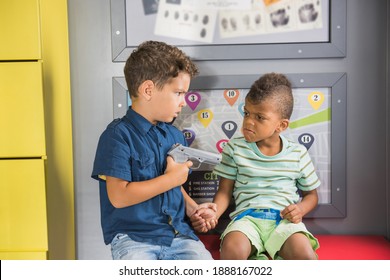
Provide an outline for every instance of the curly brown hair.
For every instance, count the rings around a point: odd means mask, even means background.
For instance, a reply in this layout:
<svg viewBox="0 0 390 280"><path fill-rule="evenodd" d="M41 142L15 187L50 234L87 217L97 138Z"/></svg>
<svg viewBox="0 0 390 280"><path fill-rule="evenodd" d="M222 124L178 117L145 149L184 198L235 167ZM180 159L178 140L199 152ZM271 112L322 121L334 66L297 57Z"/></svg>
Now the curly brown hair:
<svg viewBox="0 0 390 280"><path fill-rule="evenodd" d="M277 105L282 118L286 119L290 119L293 110L294 102L292 91L291 83L285 75L278 73L273 72L265 74L253 83L246 97L247 100L253 104L258 104L266 99L270 99L274 100Z"/></svg>
<svg viewBox="0 0 390 280"><path fill-rule="evenodd" d="M192 77L196 76L199 72L197 67L185 53L176 47L167 44L163 42L155 41L145 41L136 48L131 54L127 60L124 69L124 73L130 97L138 97L138 87L146 80L152 80L156 85L160 89L173 78L177 77L180 72L186 72Z"/></svg>

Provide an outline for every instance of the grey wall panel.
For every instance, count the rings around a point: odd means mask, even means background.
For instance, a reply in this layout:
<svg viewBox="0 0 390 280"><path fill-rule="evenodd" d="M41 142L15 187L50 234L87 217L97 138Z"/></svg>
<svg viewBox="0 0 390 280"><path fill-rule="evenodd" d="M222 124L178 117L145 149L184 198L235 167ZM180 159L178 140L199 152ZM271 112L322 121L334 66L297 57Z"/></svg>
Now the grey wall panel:
<svg viewBox="0 0 390 280"><path fill-rule="evenodd" d="M235 75L239 74L252 75L273 71L288 73L320 73L345 72L347 76L347 108L346 112L347 126L346 164L347 200L346 218L308 218L305 223L313 233L329 234L373 234L386 235L389 216L387 206L386 191L388 187L386 163L389 164L388 153L386 158L385 150L389 139L385 129L390 129L387 121L389 102L386 93L388 82L388 67L384 58L388 52L386 43L387 25L387 1L379 0L370 1L360 0L347 0L347 49L345 58L307 59L287 59L216 61L197 61L201 74L206 76L219 75ZM103 243L100 221L98 185L90 176L98 138L105 127L113 118L112 77L122 77L124 63L112 61L110 4L109 0L68 0L72 91L76 201L77 243L77 255L79 259L110 259L110 248Z"/></svg>
<svg viewBox="0 0 390 280"><path fill-rule="evenodd" d="M387 0L387 75L386 73L387 79L387 106L386 110L387 130L386 138L387 152L386 154L387 158L386 168L387 172L386 174L387 180L387 239L390 239L390 2Z"/></svg>
<svg viewBox="0 0 390 280"><path fill-rule="evenodd" d="M140 2L133 2L129 0L111 0L112 26L112 61L123 62L139 42L143 40L168 40L168 43L180 45L187 54L197 60L255 59L303 58L324 57L344 57L346 53L345 43L346 21L346 0L331 0L318 2L322 8L322 15L323 23L320 29L307 30L300 32L287 32L256 35L240 36L235 36L229 39L214 35L214 40L210 43L203 43L158 35L154 34L156 16L141 13L143 9ZM138 24L143 26L143 32L138 32ZM216 26L216 33L219 33ZM188 22L182 24L188 25Z"/></svg>

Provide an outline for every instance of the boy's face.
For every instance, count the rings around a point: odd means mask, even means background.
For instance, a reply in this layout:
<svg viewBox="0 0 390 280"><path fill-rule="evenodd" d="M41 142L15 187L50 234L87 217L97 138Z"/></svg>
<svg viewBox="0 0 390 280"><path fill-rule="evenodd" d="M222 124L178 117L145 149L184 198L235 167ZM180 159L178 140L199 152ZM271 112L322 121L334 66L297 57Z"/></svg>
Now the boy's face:
<svg viewBox="0 0 390 280"><path fill-rule="evenodd" d="M184 106L186 106L185 97L186 92L188 91L191 79L190 74L182 72L177 77L172 79L169 83L165 84L162 89L154 88L155 91L153 97L152 107L153 117L152 123L163 122L172 122L179 114Z"/></svg>
<svg viewBox="0 0 390 280"><path fill-rule="evenodd" d="M257 104L252 103L246 99L244 109L244 115L242 131L243 135L248 142L258 142L263 141L265 142L275 140L279 140L279 133L286 129L288 126L288 120L282 119L280 113L277 109L277 105L274 100L270 99L266 99Z"/></svg>

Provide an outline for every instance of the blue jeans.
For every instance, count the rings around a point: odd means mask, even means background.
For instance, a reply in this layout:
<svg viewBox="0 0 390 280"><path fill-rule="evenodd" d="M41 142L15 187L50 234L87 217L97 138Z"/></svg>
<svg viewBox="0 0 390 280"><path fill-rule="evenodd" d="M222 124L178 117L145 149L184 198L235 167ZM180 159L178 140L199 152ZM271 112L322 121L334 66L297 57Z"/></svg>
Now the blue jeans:
<svg viewBox="0 0 390 280"><path fill-rule="evenodd" d="M171 246L154 245L147 243L134 241L126 234L120 233L116 235L111 243L111 248L112 258L115 260L211 260L213 259L209 251L205 247L203 243L184 236L179 236L173 239Z"/></svg>

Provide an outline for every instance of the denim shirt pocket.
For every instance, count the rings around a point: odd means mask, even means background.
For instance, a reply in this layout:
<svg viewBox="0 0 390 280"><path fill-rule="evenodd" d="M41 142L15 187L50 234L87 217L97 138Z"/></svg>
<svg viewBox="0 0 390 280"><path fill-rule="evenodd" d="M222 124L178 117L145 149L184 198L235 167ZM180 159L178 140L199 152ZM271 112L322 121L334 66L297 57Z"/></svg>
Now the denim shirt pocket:
<svg viewBox="0 0 390 280"><path fill-rule="evenodd" d="M153 178L157 176L156 172L155 159L153 154L146 153L142 154L138 153L134 153L131 157L130 160L130 164L132 177L133 181L140 181L147 180Z"/></svg>

